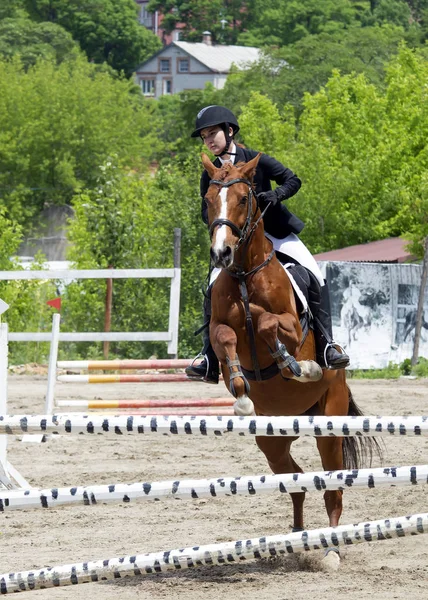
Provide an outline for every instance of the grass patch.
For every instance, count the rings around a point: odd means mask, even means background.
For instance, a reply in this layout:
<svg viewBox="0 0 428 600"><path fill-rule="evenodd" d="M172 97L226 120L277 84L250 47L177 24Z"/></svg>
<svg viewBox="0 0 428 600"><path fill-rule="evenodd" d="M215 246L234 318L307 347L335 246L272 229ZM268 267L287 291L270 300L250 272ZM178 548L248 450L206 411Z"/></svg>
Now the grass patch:
<svg viewBox="0 0 428 600"><path fill-rule="evenodd" d="M428 360L423 357L419 357L417 363L412 367L410 359L405 359L401 364L391 363L386 367L382 369L364 369L347 370L347 376L350 379L397 379L402 376L415 376L423 378L428 378Z"/></svg>

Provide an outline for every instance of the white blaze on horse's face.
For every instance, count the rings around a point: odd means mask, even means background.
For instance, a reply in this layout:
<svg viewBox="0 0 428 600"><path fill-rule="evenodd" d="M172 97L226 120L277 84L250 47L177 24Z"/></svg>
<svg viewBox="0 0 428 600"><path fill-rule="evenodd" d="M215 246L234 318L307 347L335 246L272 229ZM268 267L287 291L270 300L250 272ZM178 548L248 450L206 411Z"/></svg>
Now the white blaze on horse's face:
<svg viewBox="0 0 428 600"><path fill-rule="evenodd" d="M234 246L227 240L230 229L227 225L223 224L217 226L213 236L213 240L211 248L211 256L216 267L223 268L229 267L233 264L234 254ZM223 219L228 219L228 206L227 199L229 188L227 187L222 187L219 194L220 202L220 212L216 218Z"/></svg>

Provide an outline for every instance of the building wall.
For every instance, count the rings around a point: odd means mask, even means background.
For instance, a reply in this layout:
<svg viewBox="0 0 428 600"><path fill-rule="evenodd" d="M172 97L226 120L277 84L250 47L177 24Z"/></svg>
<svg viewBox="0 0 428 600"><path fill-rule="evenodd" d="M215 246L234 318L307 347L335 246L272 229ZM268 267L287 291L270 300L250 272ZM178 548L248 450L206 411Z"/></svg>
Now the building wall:
<svg viewBox="0 0 428 600"><path fill-rule="evenodd" d="M141 86L144 94L148 96L158 97L166 93L178 93L186 90L195 89L203 89L206 83L211 82L218 89L223 89L228 74L222 74L214 73L201 63L176 46L172 45L165 48L162 52L151 59L141 68L137 71L135 76L137 84ZM169 67L169 72L162 72L161 68L164 63L160 61L168 61ZM180 67L182 70L186 64L188 67L188 72L180 72ZM145 81L152 81L154 86L141 83ZM168 80L171 84L167 84Z"/></svg>

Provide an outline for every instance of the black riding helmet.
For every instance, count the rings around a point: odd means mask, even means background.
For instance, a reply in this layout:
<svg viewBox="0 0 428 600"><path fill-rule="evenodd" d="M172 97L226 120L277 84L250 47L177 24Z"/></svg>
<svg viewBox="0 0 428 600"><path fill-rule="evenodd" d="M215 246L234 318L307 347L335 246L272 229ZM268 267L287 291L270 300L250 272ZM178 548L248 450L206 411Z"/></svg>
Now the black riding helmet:
<svg viewBox="0 0 428 600"><path fill-rule="evenodd" d="M218 125L223 129L226 139L226 147L220 155L226 154L233 137L229 135L229 127L232 127L234 136L239 130L239 125L235 116L230 110L225 107L217 105L211 105L202 109L197 115L195 125L195 130L192 132L191 137L199 137L203 129Z"/></svg>

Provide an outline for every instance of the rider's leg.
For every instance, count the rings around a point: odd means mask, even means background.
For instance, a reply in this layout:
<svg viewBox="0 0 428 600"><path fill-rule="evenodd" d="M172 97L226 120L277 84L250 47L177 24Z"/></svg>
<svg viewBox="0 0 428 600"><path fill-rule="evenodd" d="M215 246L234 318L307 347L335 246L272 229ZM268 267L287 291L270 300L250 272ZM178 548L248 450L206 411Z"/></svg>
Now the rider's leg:
<svg viewBox="0 0 428 600"><path fill-rule="evenodd" d="M196 358L203 355L203 359L201 363L197 365L193 364L190 365L184 370L189 378L204 382L217 384L219 381L219 363L210 342L209 331L209 324L211 316L211 285L207 290L207 291L204 301L203 309L204 319L204 324L208 324L203 331L203 347L201 352Z"/></svg>
<svg viewBox="0 0 428 600"><path fill-rule="evenodd" d="M345 368L349 363L349 358L342 348L333 342L329 294L327 285L314 258L298 236L292 233L282 240L267 236L272 242L280 261L284 264L290 262L302 265L307 269L311 279L309 306L314 317L314 333L317 351L317 362L323 367L334 369Z"/></svg>
<svg viewBox="0 0 428 600"><path fill-rule="evenodd" d="M329 291L325 280L324 285L320 286L317 279L309 272L311 280L311 285L309 289L309 306L314 318L314 334L317 358L319 366L331 369L341 369L347 367L350 361L349 357L340 346L338 346L333 340L331 314Z"/></svg>

